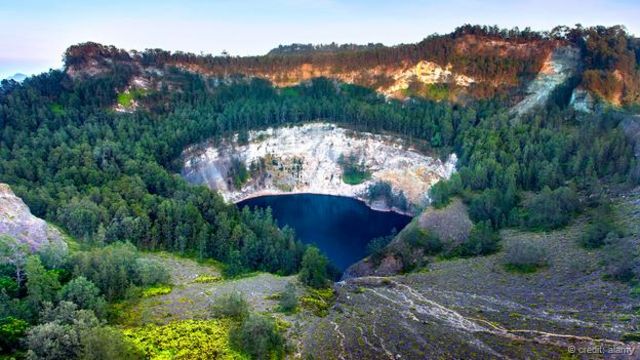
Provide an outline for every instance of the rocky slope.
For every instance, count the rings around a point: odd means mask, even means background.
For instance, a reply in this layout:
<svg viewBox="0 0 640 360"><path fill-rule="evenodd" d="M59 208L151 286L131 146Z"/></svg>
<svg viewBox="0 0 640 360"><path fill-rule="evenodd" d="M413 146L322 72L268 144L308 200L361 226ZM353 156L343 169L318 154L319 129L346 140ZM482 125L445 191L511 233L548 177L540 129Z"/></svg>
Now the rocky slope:
<svg viewBox="0 0 640 360"><path fill-rule="evenodd" d="M55 243L66 248L66 243L63 241L61 233L43 220L32 215L27 205L18 197L14 194L9 185L0 183L0 235L6 235L16 239L21 243L26 244L33 252L50 243Z"/></svg>
<svg viewBox="0 0 640 360"><path fill-rule="evenodd" d="M528 85L526 97L514 107L513 112L519 114L523 114L538 106L544 105L549 98L553 90L567 81L569 78L577 73L580 59L580 52L578 48L569 46L555 48L546 58L542 68L534 80Z"/></svg>
<svg viewBox="0 0 640 360"><path fill-rule="evenodd" d="M389 183L395 193L403 192L410 203L418 207L426 206L428 189L439 180L448 178L455 170L456 157L453 153L446 162L419 153L408 147L398 138L367 133L357 133L328 123L314 123L300 126L249 132L248 144L239 144L237 140L217 146L196 147L186 150L182 175L192 183L204 184L219 191L225 199L235 202L252 197L269 194L298 193L312 193L347 196L364 200L367 187L373 183L383 181ZM357 162L364 165L372 176L358 185L349 185L343 181L342 169L339 163L341 156L345 157L354 156ZM239 161L250 170L251 178L240 187L234 186L230 178L232 161ZM372 207L387 209L388 204L373 202Z"/></svg>
<svg viewBox="0 0 640 360"><path fill-rule="evenodd" d="M350 279L337 284L337 301L329 315L305 329L303 353L318 359L570 359L639 359L640 343L632 341L622 341L623 335L637 331L640 320L636 299L627 284L603 279L603 269L598 263L607 250L585 250L576 243L583 232L586 219L581 218L565 229L542 233L503 230L501 234L503 247L523 239L536 242L547 249L549 266L532 274L520 274L507 271L502 264L503 253L482 257L433 262L422 271L388 277L368 276ZM621 219L636 219L640 204L637 190L616 199L616 210ZM637 244L640 240L637 227L625 226L630 230L628 237ZM588 348L598 352L587 354Z"/></svg>

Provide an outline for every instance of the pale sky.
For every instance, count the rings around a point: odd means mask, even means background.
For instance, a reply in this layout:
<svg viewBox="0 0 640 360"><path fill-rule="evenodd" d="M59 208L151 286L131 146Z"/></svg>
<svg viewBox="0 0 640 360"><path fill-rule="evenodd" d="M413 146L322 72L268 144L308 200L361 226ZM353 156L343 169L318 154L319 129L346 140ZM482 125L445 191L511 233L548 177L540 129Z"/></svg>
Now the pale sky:
<svg viewBox="0 0 640 360"><path fill-rule="evenodd" d="M351 1L333 0L137 0L0 0L0 79L18 72L33 74L60 67L63 52L70 45L88 41L92 41L127 49L159 48L192 52L220 54L224 49L233 55L254 55L263 54L280 44L301 43L359 43L380 42L386 45L416 42L433 33L447 33L464 23L524 28L528 26L535 30L548 30L557 25L609 25L622 24L633 34L640 35L640 1L620 0L531 0L525 1L473 0L403 1L355 0Z"/></svg>

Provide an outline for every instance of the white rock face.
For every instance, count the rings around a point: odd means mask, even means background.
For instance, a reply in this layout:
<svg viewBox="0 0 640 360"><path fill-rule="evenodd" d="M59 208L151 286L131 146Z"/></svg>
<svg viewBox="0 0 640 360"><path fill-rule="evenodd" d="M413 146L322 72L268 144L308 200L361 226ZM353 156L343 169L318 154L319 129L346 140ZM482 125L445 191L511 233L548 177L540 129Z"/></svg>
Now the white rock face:
<svg viewBox="0 0 640 360"><path fill-rule="evenodd" d="M248 198L271 194L300 193L312 193L347 196L363 199L363 194L369 185L378 181L390 182L393 192L403 191L410 203L419 206L426 204L430 187L440 180L449 178L455 170L456 157L453 153L446 162L426 156L404 146L402 140L394 137L355 132L327 123L315 123L287 128L272 128L262 131L249 132L249 144L239 146L237 141L203 149L192 148L185 151L185 161L182 175L192 183L205 184L212 189L218 190L225 199L232 202L238 202ZM341 155L348 156L354 154L365 166L371 174L371 179L357 185L347 185L342 178L342 169L338 162ZM233 187L228 176L232 159L239 159L250 169L259 163L265 164L262 171L252 171L252 178L239 189ZM386 204L369 204L374 208L387 209Z"/></svg>
<svg viewBox="0 0 640 360"><path fill-rule="evenodd" d="M522 101L515 105L512 111L520 115L524 114L535 107L546 103L553 90L566 81L574 74L578 66L580 54L579 49L571 46L560 47L551 52L545 62L542 68L536 77L529 85L527 89L527 95Z"/></svg>
<svg viewBox="0 0 640 360"><path fill-rule="evenodd" d="M570 100L570 104L575 110L587 113L593 112L595 105L595 101L593 97L589 91L580 88L576 88L573 92Z"/></svg>
<svg viewBox="0 0 640 360"><path fill-rule="evenodd" d="M408 68L401 72L393 74L394 83L390 88L378 90L388 95L392 95L399 91L409 88L411 81L415 80L424 84L431 84L454 83L457 85L466 87L475 82L473 78L460 74L452 73L450 64L445 68L433 62L425 61L420 61L414 66Z"/></svg>
<svg viewBox="0 0 640 360"><path fill-rule="evenodd" d="M66 244L62 239L60 232L48 224L43 220L32 215L27 205L18 197L14 194L9 185L0 183L0 235L7 235L16 239L21 243L27 244L32 251L36 251L43 246L51 242L57 242L61 246L66 248Z"/></svg>

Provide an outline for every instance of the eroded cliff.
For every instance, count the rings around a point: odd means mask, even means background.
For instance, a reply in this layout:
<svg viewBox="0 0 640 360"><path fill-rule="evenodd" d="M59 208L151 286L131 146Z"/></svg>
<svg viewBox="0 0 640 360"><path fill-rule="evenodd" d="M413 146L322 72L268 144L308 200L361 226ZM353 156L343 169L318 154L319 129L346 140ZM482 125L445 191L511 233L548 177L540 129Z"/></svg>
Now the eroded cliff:
<svg viewBox="0 0 640 360"><path fill-rule="evenodd" d="M428 203L428 189L439 180L449 178L455 170L456 157L454 153L445 161L422 154L407 146L404 141L396 137L351 131L329 123L314 123L286 128L270 128L266 130L249 132L247 144L239 143L237 135L234 141L225 142L217 146L194 147L185 151L182 175L192 183L204 184L213 189L218 190L225 199L235 202L260 195L294 193L312 193L347 196L366 200L373 208L388 209L395 205L382 200L371 199L366 195L369 185L380 182L388 183L393 193L398 195L402 192L411 206L407 209L395 209L405 212L411 208L422 207ZM359 184L348 184L344 181L341 160L351 157L366 173ZM233 175L238 163L247 168L248 176L240 185Z"/></svg>

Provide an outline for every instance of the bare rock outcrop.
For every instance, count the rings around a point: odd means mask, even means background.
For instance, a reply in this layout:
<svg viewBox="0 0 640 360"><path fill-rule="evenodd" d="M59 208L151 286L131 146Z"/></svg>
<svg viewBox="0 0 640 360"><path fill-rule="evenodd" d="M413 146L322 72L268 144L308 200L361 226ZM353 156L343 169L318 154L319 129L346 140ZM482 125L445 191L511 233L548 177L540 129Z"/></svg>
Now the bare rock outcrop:
<svg viewBox="0 0 640 360"><path fill-rule="evenodd" d="M187 149L182 174L190 183L203 184L218 191L226 200L235 203L255 196L294 193L310 193L336 195L358 198L365 201L370 200L365 195L369 186L378 182L387 182L394 193L403 193L410 205L424 207L428 202L428 191L432 185L441 180L449 178L454 171L457 159L454 153L445 161L422 154L409 147L399 138L362 132L354 132L329 123L312 123L299 126L276 128L249 132L247 144L240 144L236 141L215 146ZM357 184L348 184L343 179L343 172L340 158L352 156L370 173L370 177ZM231 181L233 161L242 163L249 172L250 178L239 186ZM387 210L394 205L372 201L369 206L382 210ZM408 209L394 209L404 212Z"/></svg>
<svg viewBox="0 0 640 360"><path fill-rule="evenodd" d="M31 251L35 251L50 243L57 243L61 246L66 247L65 243L60 232L45 221L31 214L30 210L23 200L15 195L9 185L0 183L0 236L5 235L14 238L19 242L27 245Z"/></svg>
<svg viewBox="0 0 640 360"><path fill-rule="evenodd" d="M409 268L414 267L422 262L424 255L421 249L412 247L408 242L411 233L417 230L425 230L438 237L442 243L445 251L453 249L467 239L474 225L468 215L467 208L460 199L456 199L442 209L428 208L417 217L394 238L384 251L383 255L376 261L372 257L368 257L350 266L343 274L343 279L347 279L366 276L386 276L395 275Z"/></svg>
<svg viewBox="0 0 640 360"><path fill-rule="evenodd" d="M552 93L556 88L564 83L576 72L579 65L580 54L579 49L571 46L566 46L557 48L549 54L536 78L528 85L527 91L527 96L520 102L513 107L512 112L518 115L523 115L538 106L544 105L549 99Z"/></svg>

